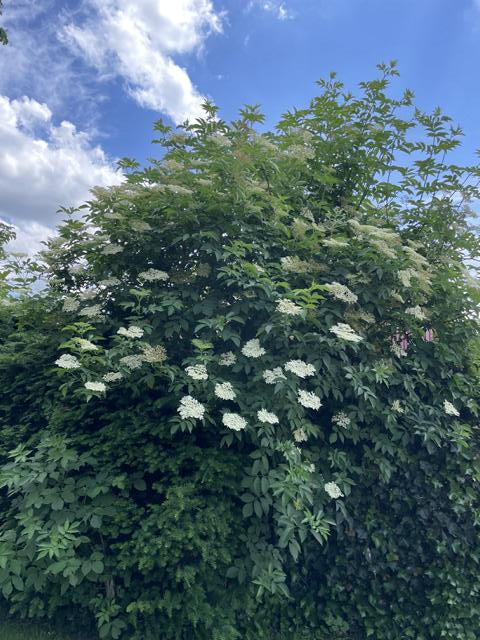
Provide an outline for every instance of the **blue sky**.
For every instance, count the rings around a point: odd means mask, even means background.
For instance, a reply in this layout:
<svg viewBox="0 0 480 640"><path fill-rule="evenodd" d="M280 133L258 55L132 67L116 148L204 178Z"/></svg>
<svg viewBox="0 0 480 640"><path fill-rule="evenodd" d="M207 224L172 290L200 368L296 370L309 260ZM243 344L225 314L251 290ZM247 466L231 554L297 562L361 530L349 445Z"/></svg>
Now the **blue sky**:
<svg viewBox="0 0 480 640"><path fill-rule="evenodd" d="M57 206L82 202L92 184L109 184L121 178L115 171L114 160L127 154L143 161L157 151L151 144L153 121L162 116L171 121L180 121L187 115L194 117L202 98L207 96L220 106L223 118L234 118L242 103L260 103L271 126L286 109L307 103L316 91L315 80L335 70L350 90L360 81L374 77L376 63L397 59L402 77L394 83L394 91L412 88L421 107L428 111L438 105L464 127L466 138L460 159L472 162L475 149L480 146L480 79L478 71L480 56L480 0L68 0L5 0L3 21L8 28L11 44L0 49L0 215L18 226L20 248L32 248L58 223Z"/></svg>

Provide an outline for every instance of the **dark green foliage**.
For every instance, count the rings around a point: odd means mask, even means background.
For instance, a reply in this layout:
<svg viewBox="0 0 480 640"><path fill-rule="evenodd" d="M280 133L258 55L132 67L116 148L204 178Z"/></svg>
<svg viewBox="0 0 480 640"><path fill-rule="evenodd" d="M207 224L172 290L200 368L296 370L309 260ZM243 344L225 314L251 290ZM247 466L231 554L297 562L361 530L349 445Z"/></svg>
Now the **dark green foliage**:
<svg viewBox="0 0 480 640"><path fill-rule="evenodd" d="M473 266L480 248L467 203L480 196L474 184L480 169L449 164L447 158L462 132L438 111L428 117L415 108L410 91L395 100L386 93L396 65L380 65L380 79L362 84L363 95L354 98L332 75L309 107L285 115L275 131L259 135L253 127L264 120L257 107L245 107L230 126L219 118L216 106L205 104L205 118L174 131L159 121L155 127L167 154L144 170L127 157L120 164L129 175L123 186L97 190L79 219L69 216L44 255L49 288L39 296L18 293L29 282L21 267L7 267L0 330L0 588L11 609L24 616L65 618L96 629L100 637L157 640L325 640L476 639L480 624L479 583L478 292ZM267 379L278 368L275 384Z"/></svg>

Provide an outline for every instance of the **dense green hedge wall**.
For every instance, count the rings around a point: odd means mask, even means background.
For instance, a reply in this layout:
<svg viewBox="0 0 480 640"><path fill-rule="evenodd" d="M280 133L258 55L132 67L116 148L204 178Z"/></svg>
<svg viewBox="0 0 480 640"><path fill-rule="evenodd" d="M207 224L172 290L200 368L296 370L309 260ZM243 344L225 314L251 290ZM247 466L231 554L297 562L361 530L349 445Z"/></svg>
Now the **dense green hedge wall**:
<svg viewBox="0 0 480 640"><path fill-rule="evenodd" d="M177 640L416 639L476 640L480 623L479 577L478 292L474 275L479 246L467 204L478 196L475 184L480 170L446 162L462 132L438 111L428 116L416 109L410 92L395 100L388 87L396 65L381 65L379 79L361 84L361 96L351 96L332 74L308 107L285 115L275 130L261 133L263 117L257 107L244 107L237 122L224 123L213 105L205 104L205 118L174 130L159 122L155 125L164 154L144 169L128 158L120 163L128 178L122 186L95 190L92 201L69 214L43 256L43 292L26 294L19 262L5 265L0 335L0 590L11 611L29 617L63 617L108 639Z"/></svg>

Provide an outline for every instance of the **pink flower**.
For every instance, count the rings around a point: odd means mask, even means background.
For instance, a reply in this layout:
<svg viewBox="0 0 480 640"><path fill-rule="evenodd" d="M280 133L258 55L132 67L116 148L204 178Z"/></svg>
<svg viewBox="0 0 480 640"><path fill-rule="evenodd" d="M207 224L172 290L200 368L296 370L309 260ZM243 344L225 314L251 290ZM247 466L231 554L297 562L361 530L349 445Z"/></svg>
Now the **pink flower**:
<svg viewBox="0 0 480 640"><path fill-rule="evenodd" d="M433 333L433 329L430 328L425 331L424 340L427 342L432 342L434 339Z"/></svg>

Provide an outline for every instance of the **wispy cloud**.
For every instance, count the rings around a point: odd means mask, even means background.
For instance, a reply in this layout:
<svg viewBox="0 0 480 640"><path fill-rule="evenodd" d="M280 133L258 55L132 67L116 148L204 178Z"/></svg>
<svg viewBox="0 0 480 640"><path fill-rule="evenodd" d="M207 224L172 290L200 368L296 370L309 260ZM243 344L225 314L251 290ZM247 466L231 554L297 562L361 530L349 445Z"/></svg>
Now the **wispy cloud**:
<svg viewBox="0 0 480 640"><path fill-rule="evenodd" d="M200 114L203 97L193 84L186 70L175 61L175 56L200 52L208 36L222 31L222 14L216 12L211 0L135 0L87 0L88 13L80 23L72 22L64 28L64 42L69 43L73 51L82 56L85 61L100 73L109 74L122 78L129 93L140 105L166 113L177 123Z"/></svg>
<svg viewBox="0 0 480 640"><path fill-rule="evenodd" d="M295 13L288 7L286 2L278 0L251 0L247 6L247 10L250 10L254 8L259 8L271 14L279 20L286 20L295 18Z"/></svg>

